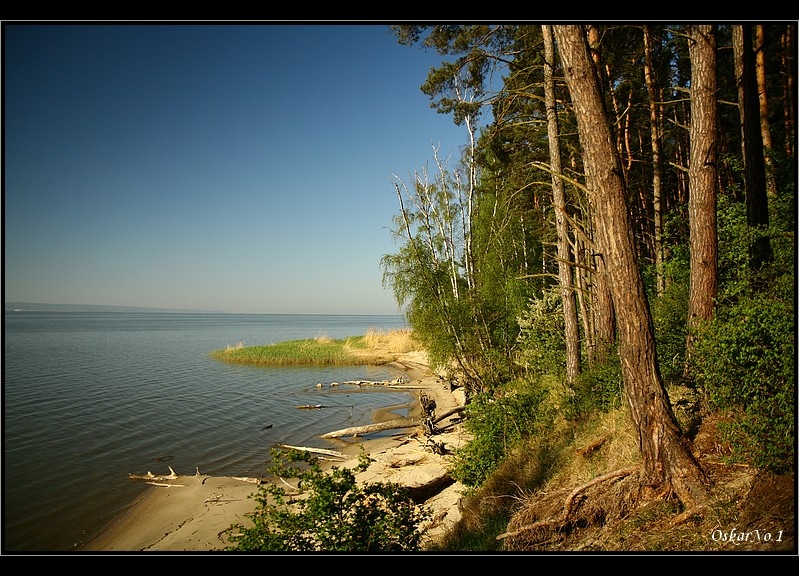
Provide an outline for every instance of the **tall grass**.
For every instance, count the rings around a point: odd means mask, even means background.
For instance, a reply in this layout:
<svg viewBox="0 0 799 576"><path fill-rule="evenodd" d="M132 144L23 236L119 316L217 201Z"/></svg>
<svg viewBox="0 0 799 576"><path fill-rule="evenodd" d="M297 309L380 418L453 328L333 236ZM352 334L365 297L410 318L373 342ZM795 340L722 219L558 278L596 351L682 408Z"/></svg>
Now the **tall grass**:
<svg viewBox="0 0 799 576"><path fill-rule="evenodd" d="M405 353L420 349L419 344L415 339L412 330L408 329L397 329L389 331L381 330L370 328L363 337L364 342L367 348L375 350L378 349L384 349L391 353Z"/></svg>
<svg viewBox="0 0 799 576"><path fill-rule="evenodd" d="M236 363L279 366L304 365L376 365L385 364L395 360L398 354L416 349L412 333L408 330L380 331L370 328L364 336L355 336L336 340L321 331L314 338L286 341L270 345L256 346L246 346L242 343L211 352L210 357L223 361Z"/></svg>

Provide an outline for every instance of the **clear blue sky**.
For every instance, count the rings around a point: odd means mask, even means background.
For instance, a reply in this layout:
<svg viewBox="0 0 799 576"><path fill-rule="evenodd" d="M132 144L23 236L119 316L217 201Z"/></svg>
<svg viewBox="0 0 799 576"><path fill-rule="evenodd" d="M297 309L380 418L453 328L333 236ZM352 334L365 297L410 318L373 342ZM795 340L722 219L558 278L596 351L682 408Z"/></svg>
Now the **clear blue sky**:
<svg viewBox="0 0 799 576"><path fill-rule="evenodd" d="M84 25L10 25L3 27L5 133L4 230L4 296L6 301L182 308L245 313L324 313L393 314L399 312L391 292L382 286L381 257L398 249L388 229L398 208L391 175L405 179L432 159L431 145L440 145L442 154L457 154L467 135L449 116L437 114L419 88L439 55L399 45L386 24L265 25L180 24Z"/></svg>

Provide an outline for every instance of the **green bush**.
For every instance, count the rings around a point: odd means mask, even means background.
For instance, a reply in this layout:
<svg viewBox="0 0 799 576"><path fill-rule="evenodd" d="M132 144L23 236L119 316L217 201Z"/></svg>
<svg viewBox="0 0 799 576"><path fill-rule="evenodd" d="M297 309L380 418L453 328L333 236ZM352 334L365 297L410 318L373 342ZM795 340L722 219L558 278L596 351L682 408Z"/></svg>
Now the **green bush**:
<svg viewBox="0 0 799 576"><path fill-rule="evenodd" d="M566 406L566 417L570 419L577 419L595 412L603 413L618 406L623 393L623 379L618 355L614 353L608 355L607 360L584 371L577 378L573 386L573 392Z"/></svg>
<svg viewBox="0 0 799 576"><path fill-rule="evenodd" d="M529 375L540 376L556 374L561 375L565 374L565 358L566 346L561 294L556 289L542 291L540 296L530 298L527 308L518 319L520 330L518 339L519 343L518 361Z"/></svg>
<svg viewBox="0 0 799 576"><path fill-rule="evenodd" d="M691 360L692 370L699 385L703 387L712 410L722 412L728 419L719 427L732 447L734 460L748 461L758 467L778 472L790 470L793 464L795 424L795 364L794 311L792 303L771 298L765 294L756 294L738 300L735 304L718 310L716 319L700 330Z"/></svg>
<svg viewBox="0 0 799 576"><path fill-rule="evenodd" d="M230 551L264 551L397 552L419 550L423 532L419 525L430 516L427 510L416 505L401 486L391 483L357 483L355 474L366 469L373 460L363 453L356 469L335 468L329 474L321 470L316 457L296 450L280 451L274 450L273 455L275 464L269 470L278 477L298 478L303 494L290 498L283 487L273 483L262 485L254 497L258 503L255 511L247 516L252 522L251 528L236 524L230 528Z"/></svg>
<svg viewBox="0 0 799 576"><path fill-rule="evenodd" d="M659 367L665 382L679 381L683 375L686 350L687 324L687 315L690 283L689 276L689 256L686 247L674 246L671 258L663 267L668 280L663 293L658 297L653 297L651 306Z"/></svg>
<svg viewBox="0 0 799 576"><path fill-rule="evenodd" d="M472 439L464 446L456 451L451 470L453 477L469 487L479 487L499 465L505 457L522 439L539 432L552 417L544 402L546 390L532 381L520 380L508 384L491 394L479 394L467 405L464 425Z"/></svg>

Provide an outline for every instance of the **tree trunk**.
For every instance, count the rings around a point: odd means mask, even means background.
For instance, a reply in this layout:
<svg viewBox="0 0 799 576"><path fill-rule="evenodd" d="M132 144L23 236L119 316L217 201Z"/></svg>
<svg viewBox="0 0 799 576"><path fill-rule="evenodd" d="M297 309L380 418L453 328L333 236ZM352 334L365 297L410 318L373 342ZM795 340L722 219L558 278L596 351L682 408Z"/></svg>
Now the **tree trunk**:
<svg viewBox="0 0 799 576"><path fill-rule="evenodd" d="M643 461L643 482L652 487L673 490L686 506L702 505L707 499L704 473L692 455L687 441L678 427L662 382L656 358L653 325L640 272L636 261L633 236L629 219L625 188L618 156L613 146L611 131L585 37L581 26L555 26L555 33L578 125L580 143L583 150L586 169L593 184L592 193L599 223L604 230L602 246L609 275L616 314L620 357L627 399L638 435L639 445Z"/></svg>
<svg viewBox="0 0 799 576"><path fill-rule="evenodd" d="M738 101L740 118L745 184L745 191L748 225L754 228L767 227L769 222L768 211L765 167L755 71L755 61L752 46L752 34L751 25L734 25L732 28L736 83L738 88ZM767 236L758 236L750 247L750 268L754 272L771 259L771 246Z"/></svg>
<svg viewBox="0 0 799 576"><path fill-rule="evenodd" d="M652 162L653 172L652 177L653 199L653 221L654 233L653 244L656 279L656 291L659 296L663 294L665 286L663 267L662 217L663 212L661 182L661 161L659 123L659 117L652 63L652 51L650 31L650 25L644 25L645 77L649 98L650 120L650 131L652 154Z"/></svg>
<svg viewBox="0 0 799 576"><path fill-rule="evenodd" d="M593 230L592 236L595 244L591 254L592 264L595 271L592 276L593 292L592 310L594 333L594 350L593 357L595 365L600 365L606 362L616 343L616 330L614 306L604 253L603 227L597 216L598 213L594 206L594 199L596 195L591 177L587 173L586 178L586 186L589 191L589 208ZM605 83L599 81L603 70L599 49L600 35L597 27L589 24L586 28L591 59L594 64L600 96L602 98Z"/></svg>
<svg viewBox="0 0 799 576"><path fill-rule="evenodd" d="M784 140L786 157L793 159L795 152L795 85L794 87L796 70L794 39L795 29L795 24L789 24L781 38L781 70L784 81L782 94L784 127L785 136Z"/></svg>
<svg viewBox="0 0 799 576"><path fill-rule="evenodd" d="M561 290L565 331L566 353L566 379L569 384L573 384L580 373L580 348L575 291L573 286L568 224L566 220L566 207L564 185L561 175L562 171L555 92L554 73L554 64L555 54L551 26L543 24L542 29L544 41L544 88L547 117L552 186L556 225L558 262L558 272Z"/></svg>
<svg viewBox="0 0 799 576"><path fill-rule="evenodd" d="M763 25L759 23L756 27L755 63L760 116L761 133L764 150L764 158L766 165L767 196L776 196L777 189L772 154L773 146L770 125L768 117L769 113L768 106L766 74L765 55L765 34Z"/></svg>
<svg viewBox="0 0 799 576"><path fill-rule="evenodd" d="M606 362L616 343L616 327L614 305L606 259L605 241L603 237L603 225L592 200L590 204L591 218L594 230L593 237L595 247L591 254L594 271L592 275L593 290L592 295L592 321L594 329L594 352L593 356L595 365L600 365ZM590 174L587 177L587 188L592 199L598 196Z"/></svg>
<svg viewBox="0 0 799 576"><path fill-rule="evenodd" d="M691 62L691 93L689 180L690 277L687 354L691 352L693 339L691 333L699 324L712 318L717 290L717 272L718 260L716 210L717 141L716 121L717 117L715 35L713 25L697 25L692 28L689 40L689 54Z"/></svg>

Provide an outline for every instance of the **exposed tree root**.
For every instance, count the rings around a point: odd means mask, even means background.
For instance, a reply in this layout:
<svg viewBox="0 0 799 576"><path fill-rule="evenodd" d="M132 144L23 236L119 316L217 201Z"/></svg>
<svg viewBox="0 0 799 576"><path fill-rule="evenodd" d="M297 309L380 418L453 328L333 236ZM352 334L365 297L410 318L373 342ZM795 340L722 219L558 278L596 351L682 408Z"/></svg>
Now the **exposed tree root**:
<svg viewBox="0 0 799 576"><path fill-rule="evenodd" d="M595 478L571 491L566 498L559 515L525 525L515 530L509 531L497 536L497 540L501 540L517 536L525 532L547 527L556 528L562 526L568 523L575 504L575 499L582 493L593 486L612 479L619 478L623 478L635 472L640 470L640 466L635 466L629 468L613 471Z"/></svg>

